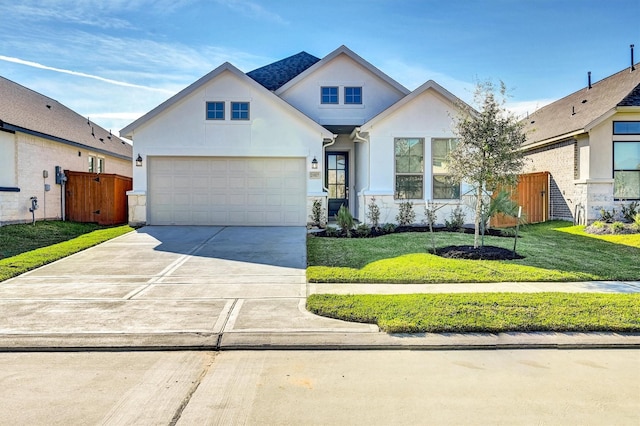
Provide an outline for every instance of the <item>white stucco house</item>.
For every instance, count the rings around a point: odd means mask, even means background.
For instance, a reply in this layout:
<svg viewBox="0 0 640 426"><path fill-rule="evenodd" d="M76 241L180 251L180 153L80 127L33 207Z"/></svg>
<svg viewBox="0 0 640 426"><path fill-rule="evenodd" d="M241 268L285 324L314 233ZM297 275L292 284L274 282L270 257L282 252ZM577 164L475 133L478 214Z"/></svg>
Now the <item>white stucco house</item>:
<svg viewBox="0 0 640 426"><path fill-rule="evenodd" d="M63 185L61 178L65 170L96 173L114 174L131 177L132 145L55 100L3 77L0 77L0 225L38 220L64 218ZM38 208L31 212L34 198Z"/></svg>
<svg viewBox="0 0 640 426"><path fill-rule="evenodd" d="M420 222L427 200L448 205L439 211L441 223L461 201L461 188L447 179L446 157L455 136L452 127L460 100L433 81L428 81L414 91L410 91L344 45L321 59L304 52L246 73L228 63L223 64L123 129L120 135L134 141L134 154L139 160L133 170L133 190L129 192L129 222L134 225L145 224L296 226L307 224L314 200L321 200L331 218L342 204L360 221L366 222L367 205L373 196L381 211L381 223L394 222L400 202L411 200Z"/></svg>

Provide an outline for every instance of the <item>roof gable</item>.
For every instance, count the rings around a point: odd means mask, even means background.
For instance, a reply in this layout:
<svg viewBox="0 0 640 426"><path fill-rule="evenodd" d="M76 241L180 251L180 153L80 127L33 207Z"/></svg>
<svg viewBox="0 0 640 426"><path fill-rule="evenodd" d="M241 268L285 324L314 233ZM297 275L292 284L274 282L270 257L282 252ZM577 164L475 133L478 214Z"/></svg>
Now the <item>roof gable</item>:
<svg viewBox="0 0 640 426"><path fill-rule="evenodd" d="M290 80L275 91L276 95L280 95L296 84L305 79L340 55L345 55L358 64L382 80L402 94L410 94L409 90L380 70L348 48L343 45L326 56Z"/></svg>
<svg viewBox="0 0 640 426"><path fill-rule="evenodd" d="M454 106L457 107L461 105L468 107L472 111L474 110L460 99L431 79L427 81L408 95L404 97L394 104L361 126L360 131L365 132L369 131L373 126L383 121L394 113L401 109L427 91L432 90L442 96Z"/></svg>
<svg viewBox="0 0 640 426"><path fill-rule="evenodd" d="M132 149L131 145L88 119L80 115L57 101L5 78L0 76L0 127L36 135L60 142L86 147L91 150L128 160L132 159Z"/></svg>
<svg viewBox="0 0 640 426"><path fill-rule="evenodd" d="M303 51L297 54L254 70L247 73L247 75L269 90L274 91L278 89L304 71L319 61L320 59Z"/></svg>
<svg viewBox="0 0 640 426"><path fill-rule="evenodd" d="M136 129L155 118L174 105L186 98L217 77L224 73L231 73L245 83L257 90L262 91L274 102L276 102L305 122L319 130L324 137L333 137L330 132L283 100L264 87L253 79L249 77L230 63L226 62L215 69L156 107L121 130L120 134L131 139Z"/></svg>
<svg viewBox="0 0 640 426"><path fill-rule="evenodd" d="M573 93L536 111L524 120L525 130L528 136L527 145L559 137L573 133L586 131L592 123L597 122L604 116L609 114L620 106L640 106L640 70L630 71L629 67L597 82Z"/></svg>

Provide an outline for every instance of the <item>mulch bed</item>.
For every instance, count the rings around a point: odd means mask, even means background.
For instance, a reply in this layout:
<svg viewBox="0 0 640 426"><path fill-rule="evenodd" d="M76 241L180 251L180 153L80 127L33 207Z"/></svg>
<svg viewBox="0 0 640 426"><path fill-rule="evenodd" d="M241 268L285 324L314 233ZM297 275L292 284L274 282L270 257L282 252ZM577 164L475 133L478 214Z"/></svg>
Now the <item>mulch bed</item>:
<svg viewBox="0 0 640 426"><path fill-rule="evenodd" d="M522 259L524 257L508 249L494 246L486 246L475 248L469 245L464 245L462 246L449 246L436 250L436 254L442 257L457 259L484 260L503 260Z"/></svg>

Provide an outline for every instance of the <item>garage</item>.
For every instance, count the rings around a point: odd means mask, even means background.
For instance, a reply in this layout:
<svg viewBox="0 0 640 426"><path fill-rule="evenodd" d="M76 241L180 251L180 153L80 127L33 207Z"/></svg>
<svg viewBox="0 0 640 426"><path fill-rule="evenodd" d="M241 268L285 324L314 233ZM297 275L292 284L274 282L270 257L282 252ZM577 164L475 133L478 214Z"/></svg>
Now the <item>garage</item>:
<svg viewBox="0 0 640 426"><path fill-rule="evenodd" d="M304 226L306 222L306 199L305 158L197 157L149 157L147 212L149 225L209 225L232 226Z"/></svg>

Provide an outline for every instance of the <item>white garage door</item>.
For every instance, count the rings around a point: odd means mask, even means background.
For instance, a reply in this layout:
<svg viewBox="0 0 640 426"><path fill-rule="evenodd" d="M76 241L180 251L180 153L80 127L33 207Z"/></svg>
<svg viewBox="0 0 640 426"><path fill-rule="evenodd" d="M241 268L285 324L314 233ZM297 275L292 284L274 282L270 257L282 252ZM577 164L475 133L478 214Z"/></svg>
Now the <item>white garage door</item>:
<svg viewBox="0 0 640 426"><path fill-rule="evenodd" d="M301 158L238 158L216 157L149 157L148 207L148 223L155 225L223 225L246 226L304 226L306 222L306 199L305 160Z"/></svg>

